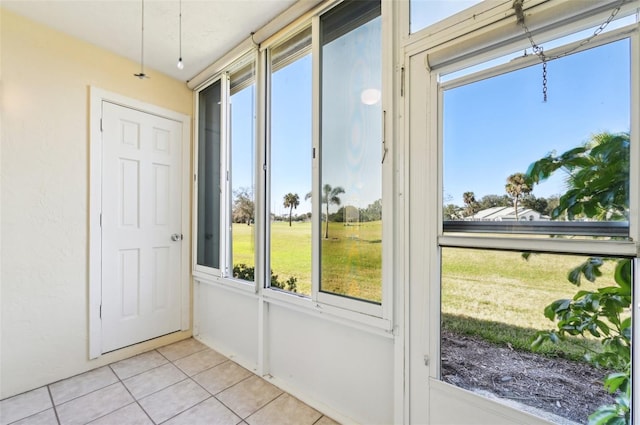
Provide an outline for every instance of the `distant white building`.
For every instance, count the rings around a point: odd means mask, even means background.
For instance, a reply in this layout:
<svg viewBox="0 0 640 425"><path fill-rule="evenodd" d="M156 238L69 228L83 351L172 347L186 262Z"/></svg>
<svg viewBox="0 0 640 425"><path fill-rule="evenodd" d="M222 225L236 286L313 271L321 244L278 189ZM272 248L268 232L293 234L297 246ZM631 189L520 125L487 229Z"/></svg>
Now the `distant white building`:
<svg viewBox="0 0 640 425"><path fill-rule="evenodd" d="M511 207L493 207L479 211L468 219L478 221L516 221L516 215L515 208L510 206ZM519 207L518 210L518 221L548 221L549 217L529 208Z"/></svg>

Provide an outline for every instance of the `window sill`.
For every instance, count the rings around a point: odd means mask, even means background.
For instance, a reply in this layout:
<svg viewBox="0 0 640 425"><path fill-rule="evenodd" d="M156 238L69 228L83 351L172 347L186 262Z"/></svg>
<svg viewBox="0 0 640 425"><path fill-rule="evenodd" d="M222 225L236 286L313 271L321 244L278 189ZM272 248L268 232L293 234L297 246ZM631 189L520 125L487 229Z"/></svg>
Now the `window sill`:
<svg viewBox="0 0 640 425"><path fill-rule="evenodd" d="M431 378L428 383L431 388L431 392L439 393L440 398L444 396L452 400L458 405L462 404L472 407L472 410L478 409L506 419L508 423L529 424L529 425L538 424L549 424L550 422L542 417L524 410L520 410L520 406L510 406L508 400L497 399L492 399L468 390L446 383L435 378ZM526 410L529 406L523 406Z"/></svg>
<svg viewBox="0 0 640 425"><path fill-rule="evenodd" d="M255 283L251 282L244 283L238 280L226 278L209 274L196 271L193 271L192 275L194 280L200 283L211 285L234 291L243 294L254 295L256 294Z"/></svg>
<svg viewBox="0 0 640 425"><path fill-rule="evenodd" d="M313 316L339 324L388 338L394 338L394 330L391 320L365 314L357 311L349 310L318 302L304 296L269 288L262 289L261 293L255 291L254 285L241 283L232 279L224 278L201 273L193 272L193 279L199 283L222 289L261 300L263 302L289 310Z"/></svg>
<svg viewBox="0 0 640 425"><path fill-rule="evenodd" d="M362 312L346 309L313 300L310 298L281 291L268 288L264 288L262 295L262 299L266 302L281 307L322 318L341 324L343 324L373 333L388 337L393 338L393 325L391 321L384 318L368 315Z"/></svg>

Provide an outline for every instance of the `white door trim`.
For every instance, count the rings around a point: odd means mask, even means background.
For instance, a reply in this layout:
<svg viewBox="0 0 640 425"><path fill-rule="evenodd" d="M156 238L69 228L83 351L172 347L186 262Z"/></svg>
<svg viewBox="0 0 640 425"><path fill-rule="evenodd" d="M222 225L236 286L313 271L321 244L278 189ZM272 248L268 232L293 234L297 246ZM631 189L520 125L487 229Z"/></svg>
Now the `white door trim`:
<svg viewBox="0 0 640 425"><path fill-rule="evenodd" d="M190 200L191 178L191 117L166 109L94 87L90 87L90 161L89 174L90 178L89 199L89 358L93 359L102 355L102 325L100 314L102 296L101 277L102 242L100 221L102 192L102 137L101 128L102 102L107 101L112 103L169 119L182 123L182 219L182 229L184 236L180 271L181 281L181 331L190 329L190 256L190 230L191 204Z"/></svg>

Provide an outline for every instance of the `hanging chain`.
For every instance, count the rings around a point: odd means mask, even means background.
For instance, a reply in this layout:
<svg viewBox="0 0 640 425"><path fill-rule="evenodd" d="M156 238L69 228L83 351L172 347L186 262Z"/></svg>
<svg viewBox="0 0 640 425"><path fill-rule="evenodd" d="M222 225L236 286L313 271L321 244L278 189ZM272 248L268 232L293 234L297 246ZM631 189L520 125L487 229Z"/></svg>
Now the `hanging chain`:
<svg viewBox="0 0 640 425"><path fill-rule="evenodd" d="M566 56L574 52L590 42L596 37L603 32L606 27L610 24L621 9L626 0L621 0L613 10L609 16L594 32L591 36L581 41L578 45L571 49L553 56L547 56L544 52L544 48L536 43L528 27L525 22L523 7L524 0L514 0L513 5L518 23L523 29L532 47L532 52L540 58L542 65L542 83L543 101L547 102L547 61L557 59Z"/></svg>

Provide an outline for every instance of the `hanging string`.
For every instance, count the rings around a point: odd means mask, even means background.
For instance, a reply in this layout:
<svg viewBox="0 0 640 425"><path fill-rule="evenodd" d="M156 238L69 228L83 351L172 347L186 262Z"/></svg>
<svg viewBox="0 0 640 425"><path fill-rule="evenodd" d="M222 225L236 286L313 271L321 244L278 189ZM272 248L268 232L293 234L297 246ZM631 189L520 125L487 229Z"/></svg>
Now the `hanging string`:
<svg viewBox="0 0 640 425"><path fill-rule="evenodd" d="M181 70L185 67L184 66L182 59L182 0L180 0L179 3L179 59L177 63L177 68Z"/></svg>
<svg viewBox="0 0 640 425"><path fill-rule="evenodd" d="M547 61L557 59L566 56L574 52L590 42L601 33L612 21L619 12L626 0L621 0L613 10L607 19L600 25L596 29L592 35L582 41L576 46L559 54L551 56L546 55L542 46L538 45L534 40L530 30L526 24L523 7L524 0L514 0L513 7L515 11L517 22L522 28L530 43L532 48L532 52L540 58L542 65L542 82L543 102L547 103Z"/></svg>
<svg viewBox="0 0 640 425"><path fill-rule="evenodd" d="M149 78L144 72L144 0L141 0L141 46L140 73L133 74L140 79Z"/></svg>

